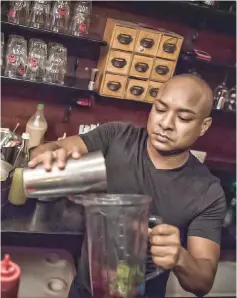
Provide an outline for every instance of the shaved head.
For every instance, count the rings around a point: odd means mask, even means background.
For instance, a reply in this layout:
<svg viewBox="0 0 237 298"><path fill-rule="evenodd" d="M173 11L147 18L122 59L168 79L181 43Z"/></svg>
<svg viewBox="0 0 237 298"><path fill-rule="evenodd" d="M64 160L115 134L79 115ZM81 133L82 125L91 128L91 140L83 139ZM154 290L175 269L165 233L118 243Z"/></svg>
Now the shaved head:
<svg viewBox="0 0 237 298"><path fill-rule="evenodd" d="M165 83L163 85L161 88L161 92L166 90L167 88L170 90L174 88L176 91L178 87L179 88L183 89L184 87L185 92L190 95L190 99L192 100L194 104L198 105L203 116L203 118L205 118L209 116L212 110L213 106L213 93L211 89L207 83L196 75L188 74L182 74L173 77Z"/></svg>
<svg viewBox="0 0 237 298"><path fill-rule="evenodd" d="M212 91L206 82L195 75L189 74L183 74L172 77L169 81L165 82L159 90L148 119L147 129L149 136L149 142L157 151L172 154L179 152L183 152L189 149L194 144L197 139L205 134L211 125L212 121L210 115L213 105L213 95Z"/></svg>

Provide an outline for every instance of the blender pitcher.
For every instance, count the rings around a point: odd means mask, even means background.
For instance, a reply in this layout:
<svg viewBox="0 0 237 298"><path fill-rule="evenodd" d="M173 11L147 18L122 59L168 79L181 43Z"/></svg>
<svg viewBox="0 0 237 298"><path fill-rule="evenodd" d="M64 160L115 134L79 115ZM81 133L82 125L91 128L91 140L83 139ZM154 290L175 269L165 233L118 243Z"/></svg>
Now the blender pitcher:
<svg viewBox="0 0 237 298"><path fill-rule="evenodd" d="M89 262L90 282L92 296L98 298L134 298L139 296L142 286L146 280L157 276L162 271L158 270L145 276L147 252L148 230L148 215L151 198L144 195L114 195L104 194L98 195L96 194L79 197L74 197L78 203L82 203L85 207Z"/></svg>

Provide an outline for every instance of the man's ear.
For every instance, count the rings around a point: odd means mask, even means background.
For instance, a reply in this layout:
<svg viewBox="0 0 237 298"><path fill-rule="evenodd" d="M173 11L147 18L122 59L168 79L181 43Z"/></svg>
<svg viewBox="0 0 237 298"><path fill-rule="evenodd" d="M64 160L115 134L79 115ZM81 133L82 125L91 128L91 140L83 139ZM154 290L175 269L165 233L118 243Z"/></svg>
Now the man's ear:
<svg viewBox="0 0 237 298"><path fill-rule="evenodd" d="M207 131L211 125L212 123L212 118L210 117L208 117L203 120L201 129L200 136L203 136Z"/></svg>

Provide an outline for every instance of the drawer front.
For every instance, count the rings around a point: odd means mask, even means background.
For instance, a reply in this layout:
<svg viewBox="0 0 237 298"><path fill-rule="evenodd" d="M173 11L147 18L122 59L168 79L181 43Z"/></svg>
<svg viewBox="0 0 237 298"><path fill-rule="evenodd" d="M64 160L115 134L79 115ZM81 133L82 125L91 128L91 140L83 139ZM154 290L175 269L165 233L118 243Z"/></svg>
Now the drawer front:
<svg viewBox="0 0 237 298"><path fill-rule="evenodd" d="M139 101L144 101L147 92L148 86L148 82L132 79L130 79L128 83L127 89L125 97L126 97L126 99L138 100Z"/></svg>
<svg viewBox="0 0 237 298"><path fill-rule="evenodd" d="M152 103L153 103L153 101L157 98L158 92L163 83L155 82L150 81L149 84L146 96L145 101Z"/></svg>
<svg viewBox="0 0 237 298"><path fill-rule="evenodd" d="M173 75L175 66L175 62L173 61L166 60L157 58L154 63L150 79L155 81L164 82L168 80Z"/></svg>
<svg viewBox="0 0 237 298"><path fill-rule="evenodd" d="M112 45L111 46L112 48L127 51L133 51L134 49L135 44L136 40L137 30L135 29L125 27L121 26L116 26L115 29L115 31L113 35Z"/></svg>
<svg viewBox="0 0 237 298"><path fill-rule="evenodd" d="M127 77L122 76L118 75L109 74L105 74L105 77L103 81L103 85L101 89L101 93L100 94L102 95L119 98L123 98L124 97L127 80Z"/></svg>
<svg viewBox="0 0 237 298"><path fill-rule="evenodd" d="M135 48L135 52L140 53L145 55L156 56L161 37L161 34L159 33L154 33L151 31L140 30L138 34L138 36Z"/></svg>
<svg viewBox="0 0 237 298"><path fill-rule="evenodd" d="M129 71L132 59L132 53L123 52L114 50L111 50L109 54L109 57L107 62L106 71L115 73L120 74L127 75Z"/></svg>
<svg viewBox="0 0 237 298"><path fill-rule="evenodd" d="M152 68L153 62L153 58L139 55L134 55L133 58L131 68L129 74L130 76L134 76L140 78L148 79L150 75Z"/></svg>
<svg viewBox="0 0 237 298"><path fill-rule="evenodd" d="M174 37L166 35L164 35L161 37L161 41L158 49L157 56L163 58L173 60L177 60L179 55L183 40L174 36Z"/></svg>

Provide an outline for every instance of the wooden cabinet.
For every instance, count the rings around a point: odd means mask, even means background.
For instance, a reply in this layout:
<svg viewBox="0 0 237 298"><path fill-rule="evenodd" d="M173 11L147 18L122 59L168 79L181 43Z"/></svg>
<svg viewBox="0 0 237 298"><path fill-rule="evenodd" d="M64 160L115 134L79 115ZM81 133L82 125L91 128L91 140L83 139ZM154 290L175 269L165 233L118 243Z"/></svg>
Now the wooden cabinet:
<svg viewBox="0 0 237 298"><path fill-rule="evenodd" d="M183 37L171 32L159 29L155 30L146 28L134 23L117 20L109 18L108 17L103 38L108 44L107 49L101 51L98 65L99 73L96 84L98 90L101 95L133 100L152 102L157 88L173 76L183 40Z"/></svg>
<svg viewBox="0 0 237 298"><path fill-rule="evenodd" d="M148 87L148 82L134 79L129 79L126 93L125 98L128 99L140 101L144 101L144 99L145 99Z"/></svg>
<svg viewBox="0 0 237 298"><path fill-rule="evenodd" d="M154 32L156 31L143 29L139 31L137 41L135 47L135 52L139 53L140 54L151 56L155 56L158 50L158 47L160 43L161 35L160 33L156 33Z"/></svg>
<svg viewBox="0 0 237 298"><path fill-rule="evenodd" d="M162 85L162 83L158 82L156 82L150 81L148 87L147 93L145 99L145 101L152 103L153 103L153 102L157 97L159 90Z"/></svg>
<svg viewBox="0 0 237 298"><path fill-rule="evenodd" d="M118 75L109 74L105 74L105 76L103 82L102 81L101 95L119 98L123 98L124 97L125 89L127 81L127 77Z"/></svg>
<svg viewBox="0 0 237 298"><path fill-rule="evenodd" d="M120 74L125 75L127 75L129 72L132 59L132 53L124 52L116 50L111 50L109 54L107 64L106 71L108 72Z"/></svg>
<svg viewBox="0 0 237 298"><path fill-rule="evenodd" d="M154 62L154 63L150 79L154 81L163 82L167 81L168 79L172 77L174 72L175 66L176 63L174 61L157 58L156 58Z"/></svg>
<svg viewBox="0 0 237 298"><path fill-rule="evenodd" d="M134 55L133 58L131 68L129 74L129 76L131 76L139 78L148 79L150 75L152 69L153 63L153 59L150 57L143 56L139 55Z"/></svg>
<svg viewBox="0 0 237 298"><path fill-rule="evenodd" d="M137 35L138 30L136 25L130 22L128 22L117 20L111 18L107 18L103 39L108 43L109 47L109 48L132 52L134 49L136 41Z"/></svg>
<svg viewBox="0 0 237 298"><path fill-rule="evenodd" d="M178 59L182 44L183 41L184 40L175 35L168 35L164 34L163 36L162 34L160 45L157 54L157 56L162 58L176 61Z"/></svg>

